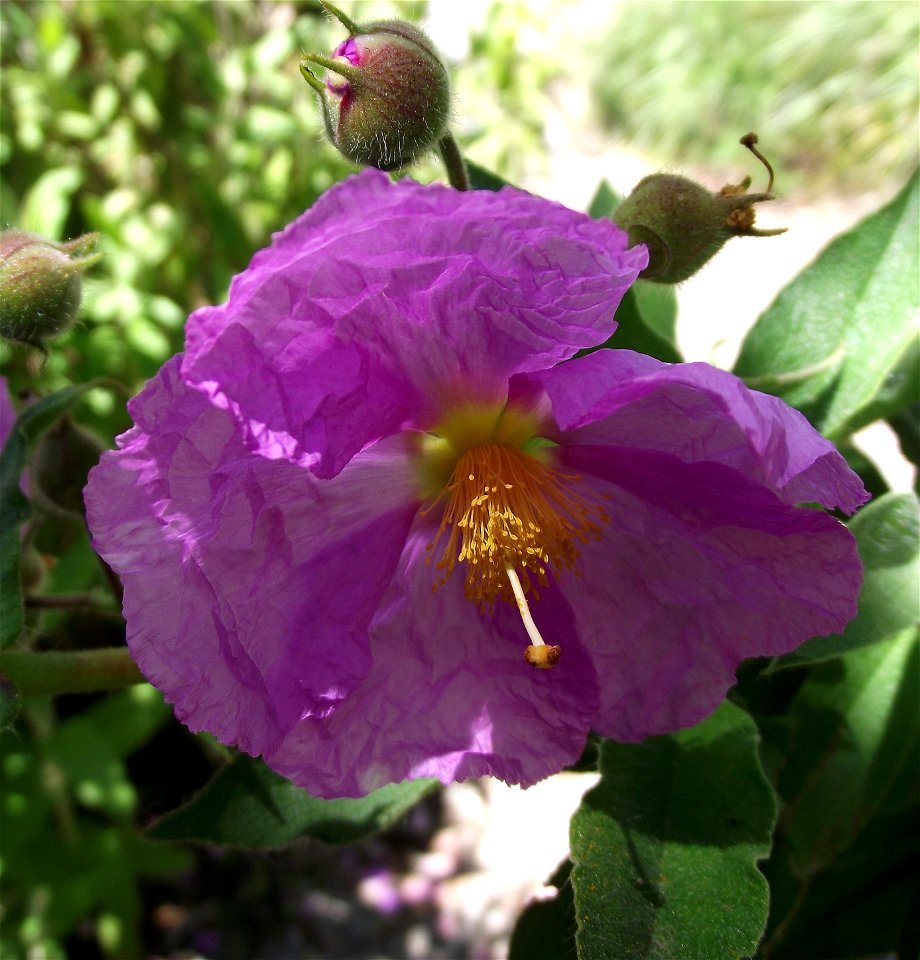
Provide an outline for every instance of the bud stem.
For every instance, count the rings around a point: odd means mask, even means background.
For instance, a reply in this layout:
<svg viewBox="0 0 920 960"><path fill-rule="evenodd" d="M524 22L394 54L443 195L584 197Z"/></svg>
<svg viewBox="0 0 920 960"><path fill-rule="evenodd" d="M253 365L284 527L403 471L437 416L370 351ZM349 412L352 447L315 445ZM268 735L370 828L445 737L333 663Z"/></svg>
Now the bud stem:
<svg viewBox="0 0 920 960"><path fill-rule="evenodd" d="M326 11L340 22L349 32L351 36L356 36L362 32L359 26L354 22L341 10L327 0L320 0L321 5Z"/></svg>
<svg viewBox="0 0 920 960"><path fill-rule="evenodd" d="M44 696L99 691L120 688L146 682L126 647L67 652L49 651L7 650L0 654L0 672L25 696Z"/></svg>
<svg viewBox="0 0 920 960"><path fill-rule="evenodd" d="M303 60L307 60L343 77L353 84L360 84L362 80L362 70L344 61L344 58L332 58L319 54L311 54L303 55ZM305 68L301 65L301 72L307 80Z"/></svg>
<svg viewBox="0 0 920 960"><path fill-rule="evenodd" d="M109 607L99 602L97 598L91 594L58 594L34 596L28 595L24 597L25 606L34 609L44 609L48 610L61 609L90 609L100 612L108 612Z"/></svg>
<svg viewBox="0 0 920 960"><path fill-rule="evenodd" d="M449 183L458 190L465 191L472 189L470 183L465 163L456 141L452 134L448 131L438 142L438 147L446 168Z"/></svg>
<svg viewBox="0 0 920 960"><path fill-rule="evenodd" d="M330 141L334 142L335 138L334 124L330 113L325 84L312 74L305 64L301 62L300 67L300 71L304 79L318 94L321 111L325 129Z"/></svg>
<svg viewBox="0 0 920 960"><path fill-rule="evenodd" d="M325 85L307 68L306 64L302 62L299 68L304 80L319 94L324 97L326 92Z"/></svg>

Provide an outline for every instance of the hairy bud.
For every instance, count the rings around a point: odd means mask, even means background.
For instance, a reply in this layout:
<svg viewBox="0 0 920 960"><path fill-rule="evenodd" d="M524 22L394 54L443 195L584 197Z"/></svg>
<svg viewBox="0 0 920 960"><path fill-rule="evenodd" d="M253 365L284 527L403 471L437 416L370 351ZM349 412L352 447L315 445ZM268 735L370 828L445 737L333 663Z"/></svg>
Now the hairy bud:
<svg viewBox="0 0 920 960"><path fill-rule="evenodd" d="M754 227L755 215L754 204L772 199L773 171L754 147L757 135L749 134L740 141L762 159L771 175L766 193L748 193L750 177L736 185L727 185L716 193L681 175L657 174L644 178L616 210L613 220L629 234L631 244L644 243L649 251L649 266L639 275L645 279L661 283L679 283L693 275L712 258L732 236L770 236L784 233L784 229L760 230Z"/></svg>
<svg viewBox="0 0 920 960"><path fill-rule="evenodd" d="M55 424L42 435L36 447L30 466L30 492L35 503L51 513L82 517L85 509L82 492L90 469L97 464L105 447L95 435L75 422L66 412Z"/></svg>
<svg viewBox="0 0 920 960"><path fill-rule="evenodd" d="M0 235L0 336L42 348L44 340L60 335L71 326L77 315L81 296L81 272L101 259L101 254L91 252L99 235L89 234L68 243L57 243L25 231L8 231Z"/></svg>
<svg viewBox="0 0 920 960"><path fill-rule="evenodd" d="M315 54L305 55L301 70L305 80L319 93L327 133L340 152L353 162L386 170L396 169L413 161L439 141L446 134L450 111L450 83L447 69L428 37L414 25L401 21L384 21L357 26L329 3L323 3L349 30L351 35L336 48L331 57ZM325 85L309 70L308 63L327 68L327 79Z"/></svg>

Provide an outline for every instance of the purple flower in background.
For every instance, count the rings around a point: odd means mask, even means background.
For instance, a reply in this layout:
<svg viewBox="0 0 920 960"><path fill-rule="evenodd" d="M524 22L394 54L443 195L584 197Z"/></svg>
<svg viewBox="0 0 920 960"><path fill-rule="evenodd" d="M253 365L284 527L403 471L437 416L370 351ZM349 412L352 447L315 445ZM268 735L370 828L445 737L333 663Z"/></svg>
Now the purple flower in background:
<svg viewBox="0 0 920 960"><path fill-rule="evenodd" d="M2 447L11 432L16 419L16 412L9 395L9 392L6 378L0 376L0 447Z"/></svg>
<svg viewBox="0 0 920 960"><path fill-rule="evenodd" d="M718 706L744 657L785 654L810 637L841 630L854 613L862 574L853 539L842 524L804 501L852 511L868 496L841 456L795 410L704 364L670 365L627 351L603 350L573 361L573 355L610 337L619 301L647 260L617 227L515 190L463 193L367 172L336 186L262 250L232 286L228 305L201 309L189 318L186 353L171 360L130 405L135 425L92 473L85 497L96 547L124 579L129 646L146 676L167 695L182 722L264 758L273 768L319 796L357 795L404 778L434 776L446 781L487 774L528 786L578 758L589 730L626 741L694 724Z"/></svg>

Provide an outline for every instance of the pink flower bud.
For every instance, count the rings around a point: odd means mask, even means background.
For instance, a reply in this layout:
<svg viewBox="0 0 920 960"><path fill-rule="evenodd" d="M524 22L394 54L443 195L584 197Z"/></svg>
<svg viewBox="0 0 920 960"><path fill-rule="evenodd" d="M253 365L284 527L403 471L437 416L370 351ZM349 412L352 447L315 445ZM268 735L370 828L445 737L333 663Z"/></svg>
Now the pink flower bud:
<svg viewBox="0 0 920 960"><path fill-rule="evenodd" d="M319 92L328 135L341 153L353 162L386 170L396 169L415 160L445 135L450 111L450 84L447 69L429 39L416 26L400 21L384 21L360 27L336 48L331 57L314 54L305 55L304 60L325 67L328 73L324 87L304 64L301 68L304 78Z"/></svg>

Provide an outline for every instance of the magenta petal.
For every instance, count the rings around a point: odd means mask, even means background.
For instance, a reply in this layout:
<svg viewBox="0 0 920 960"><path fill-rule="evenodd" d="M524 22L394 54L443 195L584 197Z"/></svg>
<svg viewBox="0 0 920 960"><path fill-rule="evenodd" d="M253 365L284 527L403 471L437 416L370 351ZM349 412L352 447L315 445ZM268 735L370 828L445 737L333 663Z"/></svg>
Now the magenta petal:
<svg viewBox="0 0 920 960"><path fill-rule="evenodd" d="M356 796L393 781L432 776L447 782L488 774L527 786L557 771L579 757L598 702L598 681L588 656L572 633L572 611L564 597L549 586L535 613L548 642L564 643L563 660L550 672L528 668L522 656L528 641L516 609L500 601L493 616L483 615L463 595L462 574L456 572L446 584L434 591L435 572L425 562L432 531L427 523L411 536L386 600L370 629L373 666L365 679L329 718L306 718L266 760L274 769L319 796Z"/></svg>
<svg viewBox="0 0 920 960"><path fill-rule="evenodd" d="M233 420L179 380L176 357L131 405L137 424L91 474L85 497L95 547L123 579L129 646L144 674L175 704L177 716L195 730L205 729L253 754L269 750L303 715L330 713L370 668L365 629L381 600L416 510L415 488L400 438L356 458L336 480L322 485L307 470L283 460L270 461L249 452L238 437Z"/></svg>
<svg viewBox="0 0 920 960"><path fill-rule="evenodd" d="M815 502L851 513L869 497L859 479L833 445L814 430L803 415L779 399L747 388L737 377L704 364L668 364L630 351L603 350L538 375L551 400L557 425L565 433L564 444L617 445L670 453L687 462L711 461L733 467L772 490L788 504Z"/></svg>
<svg viewBox="0 0 920 960"><path fill-rule="evenodd" d="M465 193L367 172L338 185L272 241L234 281L228 305L198 310L188 321L188 353L169 362L130 407L137 424L91 474L85 497L95 546L123 578L129 644L142 669L176 706L178 718L253 753L319 797L357 796L390 782L433 775L446 782L487 773L526 787L578 758L590 729L626 741L698 722L721 701L742 658L783 654L813 636L841 630L854 614L862 575L853 537L841 523L799 501L854 509L867 495L843 459L796 411L703 364L670 365L626 351L604 351L572 361L576 351L603 342L614 329L613 310L647 259L616 227L512 189ZM556 459L563 483L590 487L604 511L599 538L581 546L577 575L549 563L548 583L530 603L546 642L562 646L562 661L550 671L533 670L523 661L528 639L516 607L500 600L486 613L465 598L462 565L446 581L428 559L446 497L420 504L460 461L434 462L466 446L511 440L517 425L540 421L539 436L556 443L538 455ZM469 439L458 426L467 400L533 412L475 432L487 418L472 416ZM509 468L475 504L541 495ZM528 531L551 530L553 520L538 513ZM520 562L511 537L497 559ZM441 427L440 441L417 435Z"/></svg>
<svg viewBox="0 0 920 960"><path fill-rule="evenodd" d="M2 447L11 432L16 419L17 414L10 398L6 379L0 375L0 447Z"/></svg>
<svg viewBox="0 0 920 960"><path fill-rule="evenodd" d="M561 586L575 612L578 634L590 650L602 682L600 709L594 727L604 735L628 742L694 724L714 709L734 682L734 670L745 657L782 655L811 637L840 631L854 615L862 574L854 539L844 525L820 511L788 506L736 470L714 463L686 463L669 454L625 448L567 447L564 462L603 493L610 518L603 531L603 540L586 545L581 561L582 577L566 579Z"/></svg>
<svg viewBox="0 0 920 960"><path fill-rule="evenodd" d="M627 249L627 236L615 226L513 189L462 193L439 185L423 186L406 179L394 185L378 171L367 171L336 186L254 258L247 270L234 280L227 306L201 309L189 319L184 376L208 388L217 403L228 408L263 455L274 456L279 448L311 465L321 477L334 475L355 452L374 440L408 426L429 427L439 418L447 399L502 399L511 374L540 370L606 339L615 329L614 310L647 259L644 246Z"/></svg>
<svg viewBox="0 0 920 960"><path fill-rule="evenodd" d="M338 45L332 53L333 58L341 57L353 64L360 64L360 51L355 37L349 37Z"/></svg>

